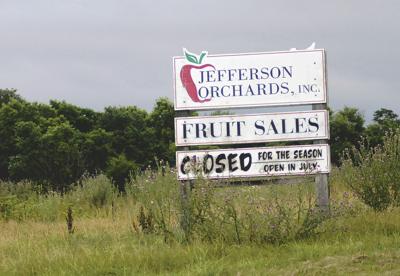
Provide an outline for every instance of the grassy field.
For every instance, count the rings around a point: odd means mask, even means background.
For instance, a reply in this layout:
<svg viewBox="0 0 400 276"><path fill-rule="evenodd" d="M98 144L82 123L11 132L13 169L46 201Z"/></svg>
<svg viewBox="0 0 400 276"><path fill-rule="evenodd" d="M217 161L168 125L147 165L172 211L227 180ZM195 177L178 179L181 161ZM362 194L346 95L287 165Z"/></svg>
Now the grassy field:
<svg viewBox="0 0 400 276"><path fill-rule="evenodd" d="M392 211L381 215L366 213L359 217L338 220L333 223L328 223L326 232L317 238L309 240L288 243L280 246L266 245L227 245L223 243L195 243L187 245L177 243L165 244L162 238L155 236L140 236L133 234L126 221L107 219L84 219L76 221L77 229L74 235L67 235L64 223L9 222L1 224L0 252L0 274L73 275L117 275L132 274L211 275L215 274L238 275L296 275L364 273L371 274L385 273L391 275L400 274L400 257L399 212Z"/></svg>
<svg viewBox="0 0 400 276"><path fill-rule="evenodd" d="M183 207L179 201L179 187L172 173L164 177L150 174L142 177L130 186L126 195L117 197L110 182L104 177L88 178L84 184L64 196L55 194L45 195L29 192L30 186L25 184L11 191L7 183L2 184L2 209L3 218L0 222L0 275L151 275L155 274L170 275L291 275L346 274L352 273L400 275L400 209L394 206L383 212L375 212L361 203L341 182L341 174L334 171L331 181L332 214L322 219L310 219L314 205L313 185L310 181L302 184L222 187L216 188L206 182L198 184L190 196L194 201ZM179 224L186 206L190 209L190 230L183 231ZM73 233L68 232L65 217L69 206L73 212Z"/></svg>

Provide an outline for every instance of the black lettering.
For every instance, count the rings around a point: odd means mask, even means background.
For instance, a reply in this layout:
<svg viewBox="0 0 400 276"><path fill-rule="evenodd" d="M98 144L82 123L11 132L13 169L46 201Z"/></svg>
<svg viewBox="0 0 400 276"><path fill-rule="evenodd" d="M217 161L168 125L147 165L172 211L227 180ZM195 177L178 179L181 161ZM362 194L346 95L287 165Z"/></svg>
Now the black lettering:
<svg viewBox="0 0 400 276"><path fill-rule="evenodd" d="M248 86L245 96L249 96L250 95L254 96L255 94L254 93L251 85L248 85Z"/></svg>
<svg viewBox="0 0 400 276"><path fill-rule="evenodd" d="M202 123L198 123L197 125L196 123L196 138L200 138L200 131L205 139L206 138L207 138L206 132L205 128L206 130L206 124Z"/></svg>
<svg viewBox="0 0 400 276"><path fill-rule="evenodd" d="M273 120L271 120L268 130L267 134L268 136L271 129L271 126L275 134L279 134L278 133L277 129Z"/></svg>
<svg viewBox="0 0 400 276"><path fill-rule="evenodd" d="M187 134L191 132L189 127L188 129L188 126L193 126L192 124L188 124L184 123L183 126L183 135L184 139L187 139Z"/></svg>
<svg viewBox="0 0 400 276"><path fill-rule="evenodd" d="M269 83L270 93L270 95L273 95L278 93L280 88L279 89L279 85L276 83Z"/></svg>
<svg viewBox="0 0 400 276"><path fill-rule="evenodd" d="M255 129L256 127L255 134L256 135L264 135L265 132L264 121L258 120L255 123ZM263 131L261 133L257 133L257 130Z"/></svg>
<svg viewBox="0 0 400 276"><path fill-rule="evenodd" d="M190 158L191 157L187 156L183 158L180 168L182 174L187 174L186 169L185 171L185 167L186 163L190 162Z"/></svg>
<svg viewBox="0 0 400 276"><path fill-rule="evenodd" d="M312 132L317 132L319 130L319 126L318 119L317 117L311 117L313 118L309 118L309 126L310 124L309 131ZM310 128L313 127L316 129L314 131Z"/></svg>
<svg viewBox="0 0 400 276"><path fill-rule="evenodd" d="M244 73L247 73L247 69L238 69L239 76L239 80L247 80L246 74Z"/></svg>
<svg viewBox="0 0 400 276"><path fill-rule="evenodd" d="M250 168L252 164L252 157L250 153L242 153L240 156L240 166L242 171L248 171ZM247 158L247 165L245 162Z"/></svg>
<svg viewBox="0 0 400 276"><path fill-rule="evenodd" d="M220 97L219 92L219 87L217 86L211 86L211 96L212 98L216 97Z"/></svg>
<svg viewBox="0 0 400 276"><path fill-rule="evenodd" d="M287 132L286 125L286 119L281 119L282 125L282 134L291 133L293 133L293 129L292 128L291 132Z"/></svg>
<svg viewBox="0 0 400 276"><path fill-rule="evenodd" d="M284 94L285 94L289 93L289 89L288 84L287 82L282 82L280 86L281 88L281 92L279 93Z"/></svg>
<svg viewBox="0 0 400 276"><path fill-rule="evenodd" d="M257 79L259 79L258 74L258 69L256 68L250 68L250 80Z"/></svg>
<svg viewBox="0 0 400 276"><path fill-rule="evenodd" d="M268 79L269 77L269 72L268 68L263 67L260 71L261 71L261 79Z"/></svg>
<svg viewBox="0 0 400 276"><path fill-rule="evenodd" d="M209 154L208 154L204 157L203 162L203 167L204 173L208 174L209 173L213 170L214 165L213 156ZM211 161L211 167L208 166L209 162L208 163L209 158Z"/></svg>
<svg viewBox="0 0 400 276"><path fill-rule="evenodd" d="M226 159L226 155L224 154L219 154L216 159L216 170L215 168L216 173L222 173L225 169L225 164L222 162L221 161Z"/></svg>
<svg viewBox="0 0 400 276"><path fill-rule="evenodd" d="M220 123L220 130L219 135L216 135L215 127L215 123L213 122L211 123L210 124L210 132L211 136L215 138L216 137L220 137L222 134L222 126L221 124L223 123Z"/></svg>
<svg viewBox="0 0 400 276"><path fill-rule="evenodd" d="M304 122L307 119L303 118L297 118L295 119L296 133L306 133L307 131L307 129L304 129ZM300 128L303 128L303 130L302 132ZM302 120L303 122L301 122Z"/></svg>
<svg viewBox="0 0 400 276"><path fill-rule="evenodd" d="M220 91L222 96L225 97L229 97L230 96L229 92L229 90L227 94L225 94L225 89L229 89L229 86L225 85L226 86L222 86Z"/></svg>
<svg viewBox="0 0 400 276"><path fill-rule="evenodd" d="M232 172L236 171L239 168L236 166L234 166L237 162L238 161L234 159L237 157L237 154L229 154L228 157L229 171Z"/></svg>
<svg viewBox="0 0 400 276"><path fill-rule="evenodd" d="M282 74L283 76L281 77L285 78L286 78L285 72L286 73L291 77L292 77L292 66L289 66L289 70L288 67L284 66L282 68L283 70L283 74Z"/></svg>
<svg viewBox="0 0 400 276"><path fill-rule="evenodd" d="M226 72L226 70L219 70L217 71L218 77L218 81L222 81L221 80L224 76Z"/></svg>
<svg viewBox="0 0 400 276"><path fill-rule="evenodd" d="M245 121L238 121L237 124L237 135L240 136L241 136L241 124L245 125Z"/></svg>

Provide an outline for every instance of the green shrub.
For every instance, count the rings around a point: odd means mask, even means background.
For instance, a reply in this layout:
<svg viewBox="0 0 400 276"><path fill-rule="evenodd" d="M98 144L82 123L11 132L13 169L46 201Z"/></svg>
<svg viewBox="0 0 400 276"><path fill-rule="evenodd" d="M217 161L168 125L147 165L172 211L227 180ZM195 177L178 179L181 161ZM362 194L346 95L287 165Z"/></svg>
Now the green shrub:
<svg viewBox="0 0 400 276"><path fill-rule="evenodd" d="M1 196L0 197L0 217L1 219L8 220L12 218L14 209L16 204L17 204L17 199L15 195L3 195Z"/></svg>
<svg viewBox="0 0 400 276"><path fill-rule="evenodd" d="M29 181L10 182L4 181L0 181L0 196L11 195L15 196L19 199L24 200L28 199L31 195L36 193L35 189L35 185L33 185L33 183Z"/></svg>
<svg viewBox="0 0 400 276"><path fill-rule="evenodd" d="M340 170L344 181L351 189L364 203L372 208L376 211L382 211L393 205L399 205L400 201L400 131L386 135L383 144L373 148L368 147L365 143L361 143L359 149L353 148L345 154L342 166Z"/></svg>
<svg viewBox="0 0 400 276"><path fill-rule="evenodd" d="M138 167L135 163L135 162L128 160L125 155L122 154L118 156L113 158L109 161L108 166L106 170L106 175L113 180L116 185L117 185L119 192L125 192L125 184L129 179L130 177L134 176L138 169Z"/></svg>
<svg viewBox="0 0 400 276"><path fill-rule="evenodd" d="M61 218L65 208L67 204L64 197L62 197L59 193L55 192L51 192L43 195L39 194L40 195L30 197L28 200L21 201L16 207L14 214L15 219L20 220L48 221L54 222Z"/></svg>
<svg viewBox="0 0 400 276"><path fill-rule="evenodd" d="M179 209L179 183L176 179L176 175L171 173L164 173L161 167L158 171L147 170L139 176L135 178L131 178L127 185L127 196L132 196L140 206L135 217L139 218L137 222L133 222L133 225L139 225L143 233L154 233L163 235L165 241L169 241L173 236L173 232L177 229L179 217L178 211Z"/></svg>
<svg viewBox="0 0 400 276"><path fill-rule="evenodd" d="M72 202L82 203L87 203L90 207L99 208L103 207L112 203L112 202L117 195L116 189L111 180L104 175L98 175L93 177L84 177L79 185L77 185L73 191L69 193L69 197Z"/></svg>
<svg viewBox="0 0 400 276"><path fill-rule="evenodd" d="M54 192L50 192L46 194L42 194L35 190L39 187L28 181L22 181L17 183L7 182L0 182L0 218L7 220L13 219L19 221L27 220L40 221L55 221L60 218L60 214L62 213L66 203L63 197L58 193Z"/></svg>

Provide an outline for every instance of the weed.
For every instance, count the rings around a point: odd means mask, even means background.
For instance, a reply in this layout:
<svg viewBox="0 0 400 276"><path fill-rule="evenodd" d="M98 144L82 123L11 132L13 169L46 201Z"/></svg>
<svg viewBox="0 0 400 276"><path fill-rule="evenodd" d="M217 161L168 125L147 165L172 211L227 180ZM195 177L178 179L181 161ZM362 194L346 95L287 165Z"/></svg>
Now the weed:
<svg viewBox="0 0 400 276"><path fill-rule="evenodd" d="M66 218L67 228L69 234L73 234L74 232L73 219L73 215L72 208L70 207L68 207Z"/></svg>

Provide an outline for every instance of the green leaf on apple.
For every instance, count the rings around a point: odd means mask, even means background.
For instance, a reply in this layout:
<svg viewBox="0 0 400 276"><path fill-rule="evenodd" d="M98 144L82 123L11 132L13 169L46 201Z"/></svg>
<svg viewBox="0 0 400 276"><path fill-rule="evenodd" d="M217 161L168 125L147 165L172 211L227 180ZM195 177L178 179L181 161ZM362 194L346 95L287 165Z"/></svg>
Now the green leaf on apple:
<svg viewBox="0 0 400 276"><path fill-rule="evenodd" d="M204 57L206 56L207 52L203 51L200 56L199 59L199 64L201 64Z"/></svg>
<svg viewBox="0 0 400 276"><path fill-rule="evenodd" d="M188 53L189 52L185 52L186 59L190 62L197 64L199 64L199 63L196 56Z"/></svg>

